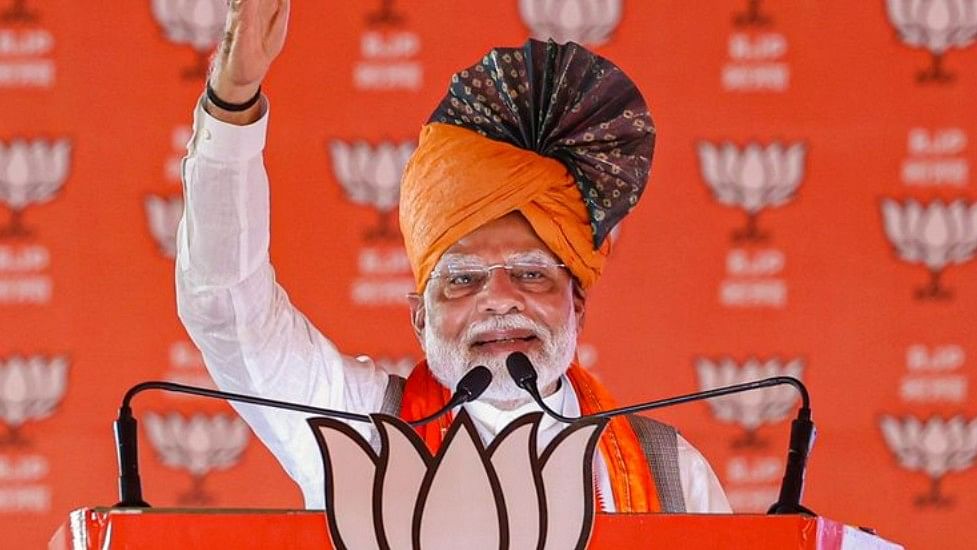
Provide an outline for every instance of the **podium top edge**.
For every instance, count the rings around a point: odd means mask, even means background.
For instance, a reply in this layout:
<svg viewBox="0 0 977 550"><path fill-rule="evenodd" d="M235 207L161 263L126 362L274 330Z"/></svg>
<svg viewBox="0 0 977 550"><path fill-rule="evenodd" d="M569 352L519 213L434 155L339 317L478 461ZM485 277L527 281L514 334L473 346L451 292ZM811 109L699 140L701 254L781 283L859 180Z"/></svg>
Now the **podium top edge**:
<svg viewBox="0 0 977 550"><path fill-rule="evenodd" d="M232 515L307 514L324 514L324 509L268 508L234 508L230 507L210 508L188 507L153 507L145 508L131 507L89 506L74 510L74 512L90 511L99 514L113 513L120 514L201 514ZM682 516L695 517L709 516L716 517L766 518L779 518L828 519L821 516L812 516L801 514L770 515L759 513L714 514L701 513L657 514L608 513L598 512L597 516L625 517L646 516L661 516L666 515L676 517Z"/></svg>

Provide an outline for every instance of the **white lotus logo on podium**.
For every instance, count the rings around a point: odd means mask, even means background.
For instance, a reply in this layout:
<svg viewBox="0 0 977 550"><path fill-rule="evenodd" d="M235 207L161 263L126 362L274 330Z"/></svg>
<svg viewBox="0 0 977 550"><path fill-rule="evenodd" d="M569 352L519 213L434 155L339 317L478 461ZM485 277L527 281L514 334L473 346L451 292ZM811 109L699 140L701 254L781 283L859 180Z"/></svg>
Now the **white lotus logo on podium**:
<svg viewBox="0 0 977 550"><path fill-rule="evenodd" d="M598 46L607 42L619 24L622 16L622 0L518 0L519 13L523 21L529 28L533 37L543 41L551 39L559 43L574 42L591 46Z"/></svg>
<svg viewBox="0 0 977 550"><path fill-rule="evenodd" d="M881 205L884 230L898 257L907 263L924 265L928 270L930 275L928 284L916 290L916 298L923 300L946 299L952 297L952 292L943 286L941 280L947 266L961 264L972 260L977 252L977 201L969 204L959 199L948 204L938 199L924 205L911 198L902 203L892 199L883 199Z"/></svg>
<svg viewBox="0 0 977 550"><path fill-rule="evenodd" d="M190 489L178 496L178 503L188 505L204 505L213 503L216 499L204 489L204 482L209 472L229 469L238 463L249 442L250 432L244 421L239 416L220 413L211 415L199 413L186 417L176 411L168 414L146 413L144 421L149 440L162 463L168 467L188 471L192 480Z"/></svg>
<svg viewBox="0 0 977 550"><path fill-rule="evenodd" d="M66 137L55 141L40 139L30 141L16 139L9 143L0 142L0 201L7 205L11 212L10 220L5 227L0 228L0 237L21 237L30 236L32 232L23 223L23 212L28 206L45 203L53 200L66 181L70 168L71 142Z"/></svg>
<svg viewBox="0 0 977 550"><path fill-rule="evenodd" d="M167 40L175 44L192 46L196 53L196 64L184 70L183 77L187 79L202 79L206 77L209 66L208 56L223 35L228 2L224 0L151 0L153 16L162 29Z"/></svg>
<svg viewBox="0 0 977 550"><path fill-rule="evenodd" d="M378 224L367 231L365 237L368 239L399 240L399 233L395 220L392 220L399 202L401 176L408 160L416 147L415 141L406 141L397 143L386 141L373 145L363 141L349 143L339 140L332 140L329 144L329 148L334 176L338 180L350 202L374 208L379 214Z"/></svg>
<svg viewBox="0 0 977 550"><path fill-rule="evenodd" d="M149 231L156 242L161 254L168 258L173 259L176 255L176 236L178 226L183 214L184 202L182 196L165 197L153 195L149 195L145 198L144 205Z"/></svg>
<svg viewBox="0 0 977 550"><path fill-rule="evenodd" d="M401 420L386 415L371 415L381 438L379 454L355 430L342 422L324 418L309 419L323 456L325 476L325 508L333 545L341 549L387 548L493 550L501 548L584 548L589 540L594 514L592 463L597 441L607 421L581 421L569 426L537 457L536 436L541 413L525 415L506 427L486 449L466 411L462 410L447 432L440 451L432 457L416 432Z"/></svg>
<svg viewBox="0 0 977 550"><path fill-rule="evenodd" d="M737 424L745 430L743 437L733 440L733 447L763 447L767 443L758 437L757 432L762 425L778 423L786 419L796 407L799 396L796 390L789 386L777 386L759 390L738 393L709 400L708 403L715 417L722 422ZM802 380L805 364L801 358L787 360L772 358L765 360L750 358L740 364L728 357L716 360L700 357L694 362L700 391L712 390L719 387L750 382L771 377L788 376Z"/></svg>
<svg viewBox="0 0 977 550"><path fill-rule="evenodd" d="M0 418L7 427L7 431L0 439L0 448L25 446L30 444L20 431L27 422L42 420L52 415L66 393L69 359L65 356L46 357L38 355L27 357L14 355L0 360Z"/></svg>
<svg viewBox="0 0 977 550"><path fill-rule="evenodd" d="M944 507L952 504L952 499L943 493L942 484L947 474L966 470L973 467L977 454L977 416L967 421L960 414L949 419L933 416L924 422L910 415L902 418L886 415L880 419L880 428L886 444L895 456L900 466L907 470L926 474L931 481L928 492L917 497L914 503L918 506Z"/></svg>
<svg viewBox="0 0 977 550"><path fill-rule="evenodd" d="M0 11L0 21L7 23L32 23L37 21L38 17L36 12L29 9L27 5L27 0L11 0L10 6Z"/></svg>
<svg viewBox="0 0 977 550"><path fill-rule="evenodd" d="M769 25L772 21L771 17L762 12L762 0L747 0L747 5L744 11L734 15L733 21L736 26L743 27L751 27L749 26L761 27Z"/></svg>
<svg viewBox="0 0 977 550"><path fill-rule="evenodd" d="M944 58L948 51L954 48L965 48L977 41L977 0L887 0L886 4L888 19L895 28L902 42L911 47L927 49L931 55L931 63L929 68L919 72L916 77L918 82L948 83L954 80L955 75L946 71L943 65Z"/></svg>
<svg viewBox="0 0 977 550"><path fill-rule="evenodd" d="M807 148L803 142L784 144L777 142L766 145L752 142L742 147L726 142L717 144L704 141L697 146L701 174L705 183L720 204L742 208L748 217L746 227L733 233L733 241L765 241L769 236L758 228L757 219L762 210L783 205L791 201L803 180Z"/></svg>

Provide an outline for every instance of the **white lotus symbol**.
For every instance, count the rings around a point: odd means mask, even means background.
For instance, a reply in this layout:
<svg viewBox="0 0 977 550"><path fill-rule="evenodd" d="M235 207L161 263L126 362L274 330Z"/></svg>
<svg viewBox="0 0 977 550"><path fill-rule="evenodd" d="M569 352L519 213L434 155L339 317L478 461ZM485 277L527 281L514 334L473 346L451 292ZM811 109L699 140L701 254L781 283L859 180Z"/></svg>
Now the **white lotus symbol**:
<svg viewBox="0 0 977 550"><path fill-rule="evenodd" d="M969 204L959 199L948 204L938 199L925 206L911 198L901 204L894 199L883 199L881 205L885 233L900 259L910 263L924 265L930 272L930 282L916 291L916 297L922 299L950 298L951 292L941 286L940 280L947 266L966 262L974 258L977 248L977 201Z"/></svg>
<svg viewBox="0 0 977 550"><path fill-rule="evenodd" d="M349 143L333 139L328 145L332 161L333 172L350 201L356 204L370 206L379 212L380 216L378 225L367 232L367 238L398 239L399 232L390 219L399 202L401 176L407 161L417 146L412 140L396 143L385 141L375 145L360 141Z"/></svg>
<svg viewBox="0 0 977 550"><path fill-rule="evenodd" d="M598 46L607 42L621 20L622 12L622 0L519 0L519 12L522 19L529 28L533 37L543 41L551 39L559 43L574 42L591 46Z"/></svg>
<svg viewBox="0 0 977 550"><path fill-rule="evenodd" d="M891 23L896 29L901 40L909 46L928 49L932 57L931 67L918 73L917 80L921 82L931 81L944 82L953 80L954 75L945 71L942 64L944 56L949 49L966 47L977 41L977 0L887 0L886 4L888 17Z"/></svg>
<svg viewBox="0 0 977 550"><path fill-rule="evenodd" d="M701 175L718 203L743 209L747 215L747 227L733 233L734 240L759 241L768 237L757 228L757 217L763 209L782 205L792 200L803 179L806 155L806 145L801 142L786 144L775 142L765 146L758 143L750 143L741 148L728 142L718 144L702 141L697 146Z"/></svg>
<svg viewBox="0 0 977 550"><path fill-rule="evenodd" d="M228 4L227 0L152 0L152 14L161 27L167 39L176 44L188 44L197 52L197 61L195 66L185 70L183 76L187 78L205 78L208 68L208 55L223 35Z"/></svg>
<svg viewBox="0 0 977 550"><path fill-rule="evenodd" d="M767 15L762 12L761 6L762 0L747 0L747 7L745 11L735 15L733 19L735 25L740 26L766 26L773 20Z"/></svg>
<svg viewBox="0 0 977 550"><path fill-rule="evenodd" d="M0 418L7 427L7 433L0 440L0 446L20 446L28 443L19 430L26 422L40 420L50 416L63 398L67 388L67 376L69 361L66 356L45 357L37 355L25 357L15 355L4 359L0 359Z"/></svg>
<svg viewBox="0 0 977 550"><path fill-rule="evenodd" d="M17 139L9 143L0 142L0 200L11 209L11 222L0 230L0 236L25 236L31 234L22 221L23 210L33 204L41 204L52 200L66 181L70 166L71 142L66 137L55 141L40 139L29 141Z"/></svg>
<svg viewBox="0 0 977 550"><path fill-rule="evenodd" d="M145 198L144 205L149 229L151 234L156 241L162 254L168 258L175 258L176 252L176 237L178 224L183 214L184 202L182 196L165 197L150 195Z"/></svg>
<svg viewBox="0 0 977 550"><path fill-rule="evenodd" d="M446 549L553 549L584 548L589 538L594 513L592 459L604 422L578 422L565 429L538 458L536 454L536 433L541 414L537 413L518 418L485 449L468 414L462 410L448 432L438 454L432 457L416 433L405 423L393 417L374 415L373 420L379 431L381 443L379 455L348 425L326 418L309 419L323 455L325 475L325 504L333 543L337 548Z"/></svg>
<svg viewBox="0 0 977 550"><path fill-rule="evenodd" d="M796 406L799 395L792 386L777 386L758 390L743 392L712 399L708 401L714 415L720 421L740 425L745 431L744 437L733 442L734 447L757 447L766 444L755 435L760 426L784 421ZM785 361L776 357L762 361L753 357L740 364L729 358L714 360L707 358L699 358L694 362L700 390L704 391L730 385L750 382L766 378L786 376L802 379L804 364L803 359L797 358Z"/></svg>
<svg viewBox="0 0 977 550"><path fill-rule="evenodd" d="M920 506L942 506L952 501L941 493L942 480L948 473L962 471L972 467L977 457L977 416L968 421L959 415L949 419L934 416L923 422L911 416L902 418L886 415L880 419L880 426L885 442L904 469L925 473L930 479L929 493L917 497L916 504Z"/></svg>
<svg viewBox="0 0 977 550"><path fill-rule="evenodd" d="M242 419L237 416L221 413L211 415L199 413L186 417L176 411L166 414L147 413L144 418L145 428L150 441L162 463L169 467L188 471L193 479L191 489L178 497L180 503L201 505L213 502L213 497L205 491L203 485L206 475L211 471L229 469L237 464L250 439L249 429Z"/></svg>

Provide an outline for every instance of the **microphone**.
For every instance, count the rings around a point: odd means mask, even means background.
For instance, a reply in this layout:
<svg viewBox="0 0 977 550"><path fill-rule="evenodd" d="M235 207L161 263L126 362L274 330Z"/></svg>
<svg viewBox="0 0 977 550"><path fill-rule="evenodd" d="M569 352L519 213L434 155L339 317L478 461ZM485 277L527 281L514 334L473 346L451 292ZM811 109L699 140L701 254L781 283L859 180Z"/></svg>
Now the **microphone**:
<svg viewBox="0 0 977 550"><path fill-rule="evenodd" d="M469 370L458 382L453 395L446 405L434 413L418 420L407 422L412 427L419 427L436 420L457 406L477 399L489 386L493 378L490 370L486 367L480 365Z"/></svg>
<svg viewBox="0 0 977 550"><path fill-rule="evenodd" d="M506 359L506 367L509 374L517 386L527 392L546 414L564 423L572 423L583 417L574 418L563 416L546 405L541 396L538 387L538 375L528 356L521 352L513 352Z"/></svg>
<svg viewBox="0 0 977 550"><path fill-rule="evenodd" d="M514 352L506 358L506 367L515 384L526 391L546 414L564 423L570 423L587 418L611 418L679 404L780 385L792 385L800 393L802 402L797 418L791 424L790 441L786 466L778 499L768 510L768 514L816 514L800 504L803 491L807 460L816 435L816 429L811 417L809 393L801 381L793 377L773 377L750 382L722 387L610 410L576 418L564 416L553 410L542 400L537 384L537 373L528 357L521 352Z"/></svg>
<svg viewBox="0 0 977 550"><path fill-rule="evenodd" d="M137 422L132 413L130 404L135 395L149 389L156 389L288 410L353 421L371 423L371 418L366 415L293 403L247 395L160 381L147 381L131 387L124 395L114 427L119 469L119 490L120 500L114 507L151 507L142 497L141 481L138 469L138 445ZM491 383L492 375L489 369L483 366L476 366L464 375L458 383L454 394L447 405L432 415L409 423L412 427L421 426L438 418L457 406L476 399L484 392Z"/></svg>
<svg viewBox="0 0 977 550"><path fill-rule="evenodd" d="M132 413L130 404L133 397L144 390L156 389L271 407L360 422L371 422L369 416L347 412L292 403L264 398L160 381L147 381L131 387L124 395L114 427L119 469L119 490L120 500L114 507L138 507L147 508L151 506L143 499L138 466L137 422Z"/></svg>

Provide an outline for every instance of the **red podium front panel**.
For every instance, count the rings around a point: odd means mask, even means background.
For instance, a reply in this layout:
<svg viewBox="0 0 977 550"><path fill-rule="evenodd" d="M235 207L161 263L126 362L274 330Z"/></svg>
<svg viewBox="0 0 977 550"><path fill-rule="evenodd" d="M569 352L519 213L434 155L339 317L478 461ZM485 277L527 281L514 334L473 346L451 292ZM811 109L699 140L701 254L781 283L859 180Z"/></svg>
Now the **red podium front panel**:
<svg viewBox="0 0 977 550"><path fill-rule="evenodd" d="M102 550L132 548L147 550L234 548L239 550L276 548L320 550L331 547L325 517L321 511L293 510L165 509L136 510L132 509L87 508L74 511L51 539L49 550ZM680 548L684 550L743 549L787 549L820 550L861 549L894 550L902 547L858 529L829 519L798 516L730 515L657 515L597 514L589 549Z"/></svg>

